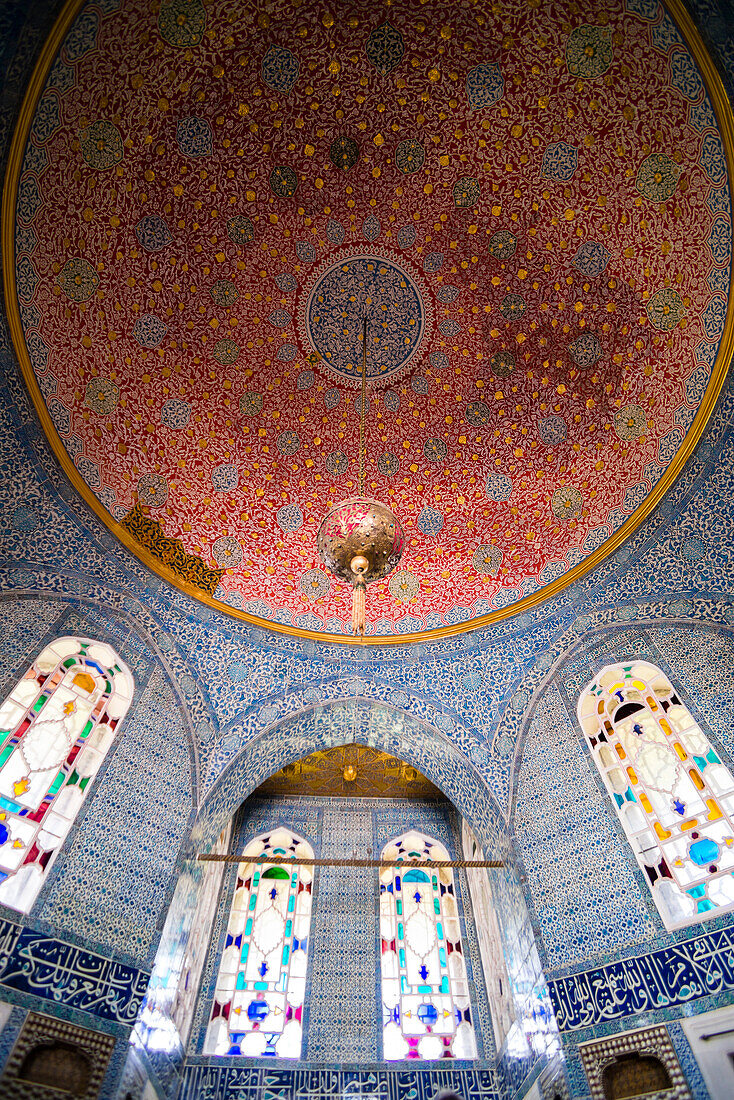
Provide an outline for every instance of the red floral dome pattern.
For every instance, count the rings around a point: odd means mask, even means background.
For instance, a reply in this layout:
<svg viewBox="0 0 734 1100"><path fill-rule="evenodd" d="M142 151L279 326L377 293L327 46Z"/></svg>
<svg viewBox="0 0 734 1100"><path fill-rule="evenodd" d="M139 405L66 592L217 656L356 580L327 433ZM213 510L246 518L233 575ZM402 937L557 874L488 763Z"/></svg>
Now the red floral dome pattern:
<svg viewBox="0 0 734 1100"><path fill-rule="evenodd" d="M565 3L513 0L499 7L407 1L329 5L278 0L259 10L216 0L123 0L119 6L83 6L52 64L30 126L17 198L16 289L27 352L56 431L88 489L169 575L231 606L293 628L348 633L351 592L319 571L315 535L327 510L358 491L361 327L367 316L366 494L390 505L406 532L402 584L375 583L368 602L369 631L380 634L440 628L506 607L568 571L609 538L652 491L687 435L712 374L728 306L731 241L728 180L723 143L701 74L671 16L644 0Z"/></svg>

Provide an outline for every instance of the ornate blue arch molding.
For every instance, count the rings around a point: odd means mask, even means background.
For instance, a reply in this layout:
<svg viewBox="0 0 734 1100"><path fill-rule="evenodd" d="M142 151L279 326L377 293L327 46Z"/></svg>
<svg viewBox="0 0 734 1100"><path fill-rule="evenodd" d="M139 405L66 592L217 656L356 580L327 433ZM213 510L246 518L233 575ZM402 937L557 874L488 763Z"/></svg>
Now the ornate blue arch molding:
<svg viewBox="0 0 734 1100"><path fill-rule="evenodd" d="M399 757L419 770L446 794L469 823L490 852L504 859L509 853L503 838L504 831L502 813L489 788L466 754L433 725L388 702L363 695L344 696L342 684L336 684L336 697L325 696L319 701L275 722L253 739L243 740L242 729L236 729L224 738L224 752L230 739L232 756L206 794L192 834L192 844L211 844L245 798L278 769L313 752L354 742L372 747Z"/></svg>

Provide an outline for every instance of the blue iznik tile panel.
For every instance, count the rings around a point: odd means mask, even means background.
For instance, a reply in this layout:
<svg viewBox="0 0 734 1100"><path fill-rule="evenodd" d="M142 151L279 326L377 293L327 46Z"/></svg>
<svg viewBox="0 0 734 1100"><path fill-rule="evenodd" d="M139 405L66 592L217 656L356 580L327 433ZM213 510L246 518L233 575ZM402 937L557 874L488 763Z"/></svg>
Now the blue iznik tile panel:
<svg viewBox="0 0 734 1100"><path fill-rule="evenodd" d="M502 1095L493 1072L487 1069L443 1068L418 1069L388 1068L384 1065L365 1066L356 1065L336 1065L326 1068L305 1068L291 1069L190 1065L186 1068L178 1100L282 1100L328 1100L434 1100L440 1090L456 1091L464 1100L500 1100Z"/></svg>
<svg viewBox="0 0 734 1100"><path fill-rule="evenodd" d="M7 920L0 919L0 988L27 994L50 1001L54 1005L91 1014L102 1019L127 1028L132 1027L140 1009L149 977L148 972L44 935Z"/></svg>
<svg viewBox="0 0 734 1100"><path fill-rule="evenodd" d="M28 600L22 602L4 599L0 604L0 689L5 695L23 675L33 659L42 648L51 624L58 619L67 606L64 602L49 600Z"/></svg>
<svg viewBox="0 0 734 1100"><path fill-rule="evenodd" d="M378 919L374 868L324 867L319 870L318 895L312 919L311 983L307 1040L307 1057L314 1062L375 1061L376 1049L378 1009L376 987L378 960L376 951ZM373 825L371 809L364 807L350 811L340 806L328 809L323 814L321 850L339 859L366 853L372 844Z"/></svg>
<svg viewBox="0 0 734 1100"><path fill-rule="evenodd" d="M728 1003L734 994L734 928L729 928L704 934L677 945L591 969L551 981L549 987L559 1027L564 1032L594 1027L631 1016L683 1005L713 994L723 995L722 1003Z"/></svg>
<svg viewBox="0 0 734 1100"><path fill-rule="evenodd" d="M547 966L551 971L596 956L602 943L607 951L648 940L657 932L650 910L633 873L626 839L617 834L614 814L605 791L600 790L592 771L593 765L556 686L551 686L545 693L531 723L524 746L515 818L516 845L527 873L528 884L544 944Z"/></svg>
<svg viewBox="0 0 734 1100"><path fill-rule="evenodd" d="M192 810L191 767L188 743L172 692L161 671L156 671L133 707L106 762L106 769L91 795L76 835L67 841L54 876L39 905L39 917L52 926L71 931L83 929L86 937L142 961L152 961L169 895L175 863Z"/></svg>

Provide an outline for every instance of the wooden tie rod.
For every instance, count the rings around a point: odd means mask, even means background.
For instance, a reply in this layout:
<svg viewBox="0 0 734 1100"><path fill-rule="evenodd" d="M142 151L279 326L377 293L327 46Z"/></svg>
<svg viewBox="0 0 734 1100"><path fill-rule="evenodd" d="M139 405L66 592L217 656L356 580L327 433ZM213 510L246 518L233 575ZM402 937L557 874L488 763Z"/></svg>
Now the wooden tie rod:
<svg viewBox="0 0 734 1100"><path fill-rule="evenodd" d="M338 859L267 856L245 856L233 854L197 853L196 857L198 861L229 863L247 863L269 865L330 867L399 868L406 870L413 868L500 868L504 867L504 862L499 860L383 860L357 857Z"/></svg>

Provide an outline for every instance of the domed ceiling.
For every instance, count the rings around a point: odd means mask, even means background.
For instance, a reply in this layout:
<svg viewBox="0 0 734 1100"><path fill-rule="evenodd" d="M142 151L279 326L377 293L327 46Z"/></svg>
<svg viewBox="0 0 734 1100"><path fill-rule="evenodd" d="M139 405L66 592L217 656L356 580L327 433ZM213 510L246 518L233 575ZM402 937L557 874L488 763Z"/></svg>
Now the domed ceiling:
<svg viewBox="0 0 734 1100"><path fill-rule="evenodd" d="M368 592L368 632L379 636L451 629L516 610L519 600L556 589L597 560L656 502L700 434L723 376L732 231L723 133L730 124L715 75L682 11L645 0L561 3L516 0L494 5L411 0L237 5L221 0L101 0L66 12L41 61L15 141L9 182L17 188L15 251L5 224L12 332L49 433L67 469L111 526L145 561L188 591L288 629L342 635L349 630L350 592L327 575L315 554L318 524L330 505L358 490L362 318L367 318L366 492L390 505L406 529L406 550L398 572Z"/></svg>

